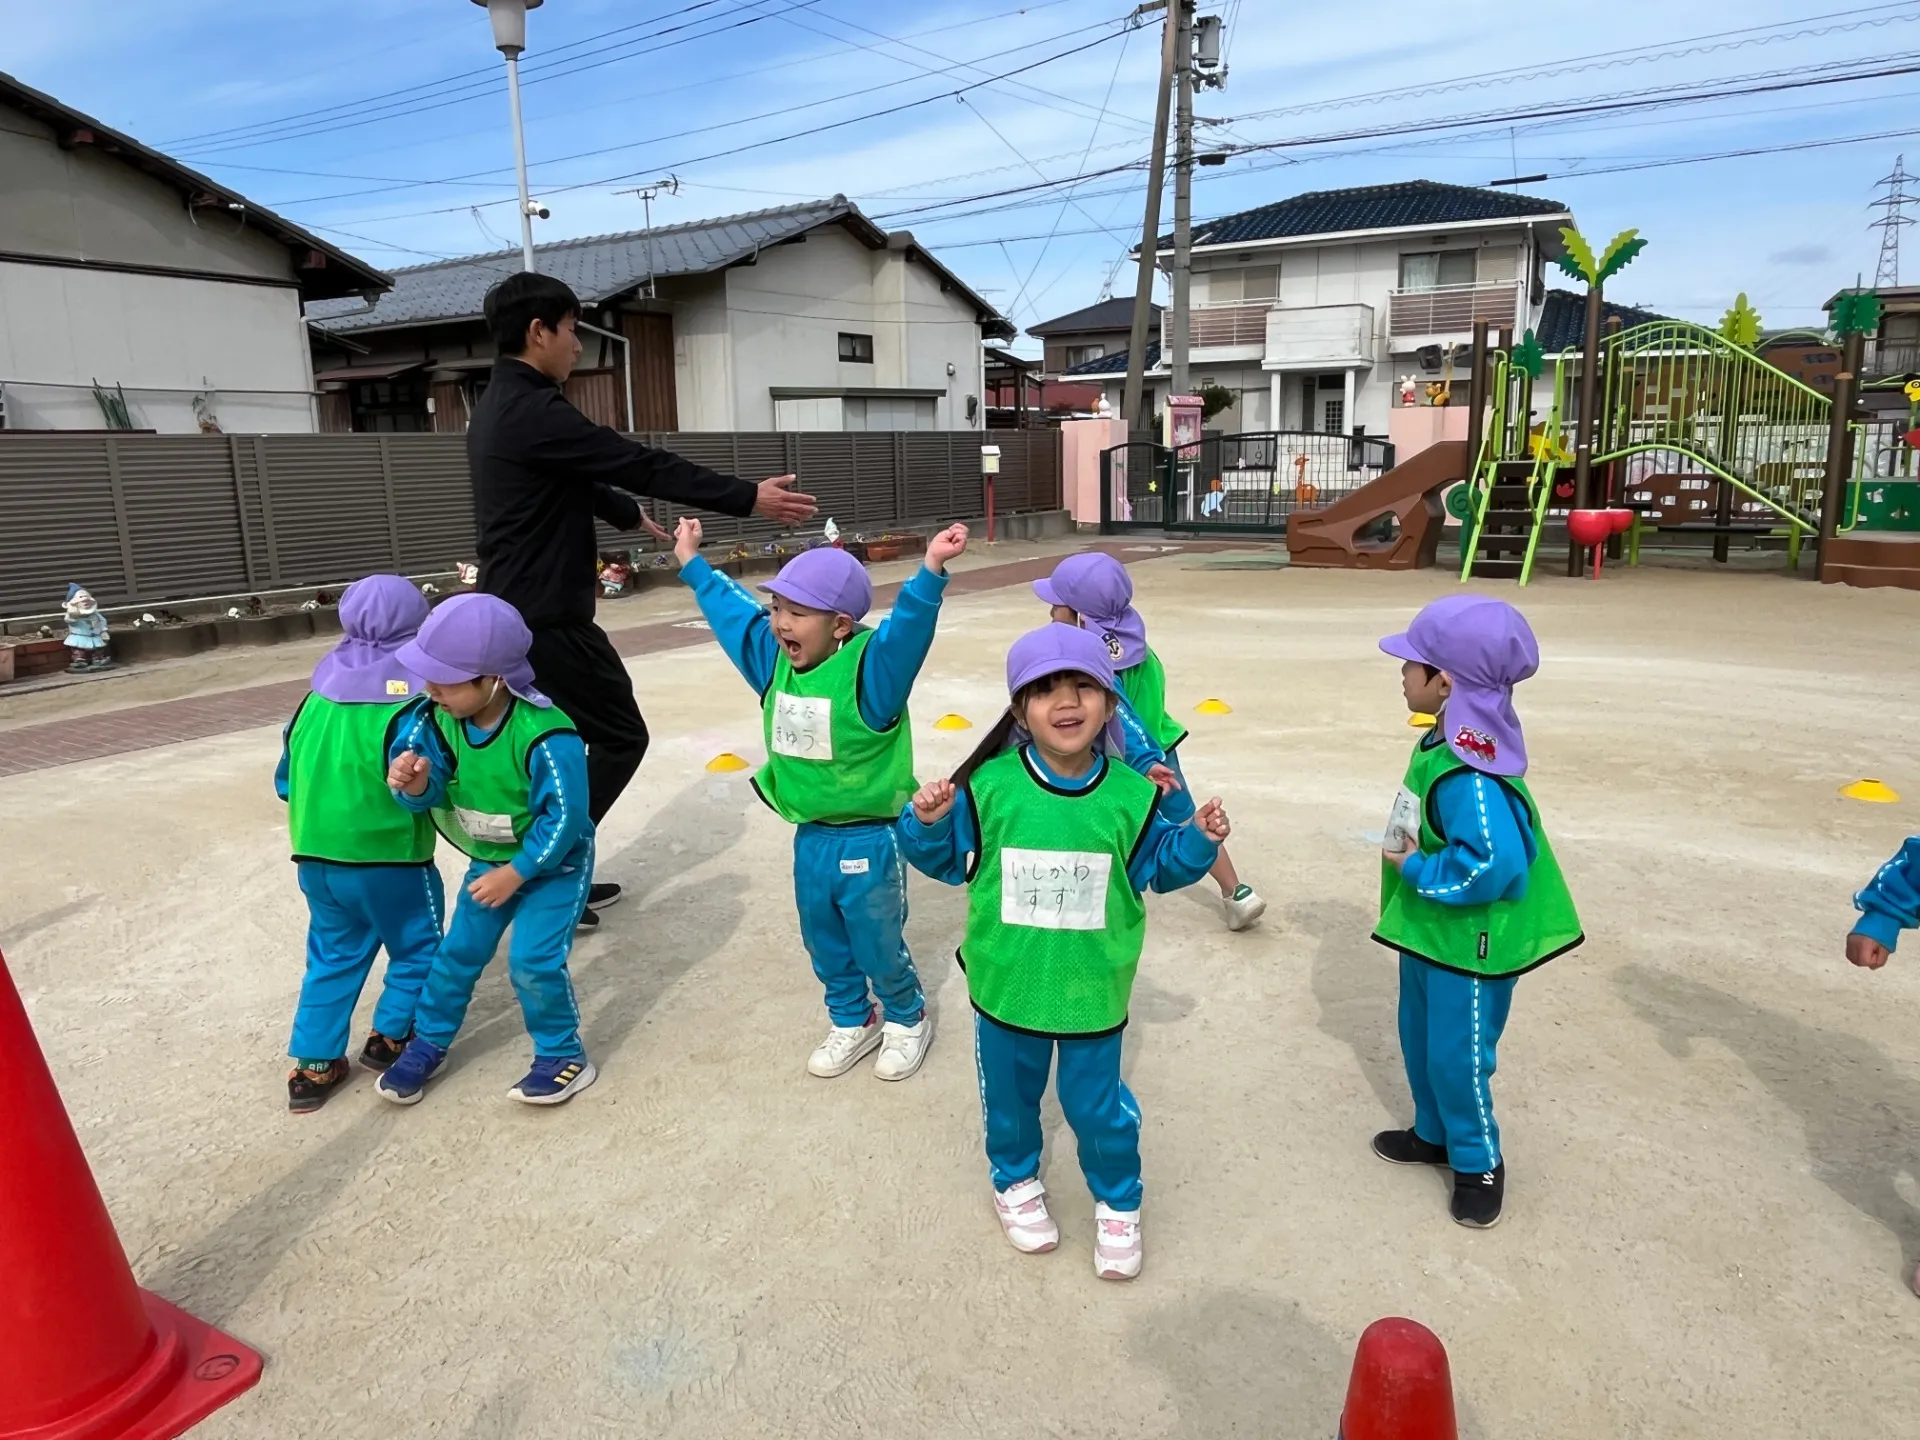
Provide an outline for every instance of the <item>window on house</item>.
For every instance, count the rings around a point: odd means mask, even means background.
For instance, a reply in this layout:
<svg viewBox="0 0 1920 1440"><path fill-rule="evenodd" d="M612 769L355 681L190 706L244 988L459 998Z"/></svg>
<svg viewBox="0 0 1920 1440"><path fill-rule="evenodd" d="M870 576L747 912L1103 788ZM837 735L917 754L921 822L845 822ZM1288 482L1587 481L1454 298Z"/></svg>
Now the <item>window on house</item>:
<svg viewBox="0 0 1920 1440"><path fill-rule="evenodd" d="M1416 254L1405 254L1400 257L1400 289L1413 291L1429 290L1443 286L1471 284L1476 280L1476 250L1466 249Z"/></svg>
<svg viewBox="0 0 1920 1440"><path fill-rule="evenodd" d="M1063 357L1063 368L1070 368L1103 357L1106 353L1104 344L1072 345L1065 347Z"/></svg>
<svg viewBox="0 0 1920 1440"><path fill-rule="evenodd" d="M841 362L873 363L874 356L872 335L842 332L838 336L838 357Z"/></svg>
<svg viewBox="0 0 1920 1440"><path fill-rule="evenodd" d="M1345 403L1343 395L1335 397L1322 397L1321 402L1323 422L1321 428L1324 433L1335 434L1343 433L1345 429Z"/></svg>
<svg viewBox="0 0 1920 1440"><path fill-rule="evenodd" d="M1280 272L1279 265L1250 266L1216 270L1209 273L1206 292L1206 303L1239 303L1245 301L1269 301L1277 297Z"/></svg>
<svg viewBox="0 0 1920 1440"><path fill-rule="evenodd" d="M423 432L433 427L427 411L428 383L423 377L402 377L390 380L357 382L351 390L352 429L357 432Z"/></svg>

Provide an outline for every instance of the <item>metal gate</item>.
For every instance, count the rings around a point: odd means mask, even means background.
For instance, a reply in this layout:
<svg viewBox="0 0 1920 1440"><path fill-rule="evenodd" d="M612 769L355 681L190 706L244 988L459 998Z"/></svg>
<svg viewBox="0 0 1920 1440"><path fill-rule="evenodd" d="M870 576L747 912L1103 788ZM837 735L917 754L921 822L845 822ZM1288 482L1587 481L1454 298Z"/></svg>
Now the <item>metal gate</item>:
<svg viewBox="0 0 1920 1440"><path fill-rule="evenodd" d="M1129 442L1101 452L1101 532L1148 531L1284 533L1288 515L1297 509L1322 507L1376 479L1394 465L1394 447L1386 440L1357 430L1350 434L1292 431L1209 436L1200 443L1175 450L1151 442Z"/></svg>

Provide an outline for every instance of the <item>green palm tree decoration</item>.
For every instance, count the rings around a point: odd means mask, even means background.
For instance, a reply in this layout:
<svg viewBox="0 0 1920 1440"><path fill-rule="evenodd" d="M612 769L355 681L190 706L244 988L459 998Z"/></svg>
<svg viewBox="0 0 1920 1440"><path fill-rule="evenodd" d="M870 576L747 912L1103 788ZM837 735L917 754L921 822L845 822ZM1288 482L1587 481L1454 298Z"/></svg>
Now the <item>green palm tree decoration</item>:
<svg viewBox="0 0 1920 1440"><path fill-rule="evenodd" d="M1597 259L1589 242L1574 227L1562 227L1560 232L1564 249L1555 262L1572 278L1584 282L1590 287L1600 286L1634 259L1649 243L1634 229L1627 229L1616 235Z"/></svg>
<svg viewBox="0 0 1920 1440"><path fill-rule="evenodd" d="M1760 337L1761 321L1758 312L1750 305L1747 295L1743 292L1737 295L1734 305L1725 312L1718 327L1718 334L1733 344L1750 350L1755 348Z"/></svg>
<svg viewBox="0 0 1920 1440"><path fill-rule="evenodd" d="M1852 334L1870 334L1877 330L1880 324L1882 308L1879 298L1870 291L1858 290L1837 295L1831 310L1831 328L1835 335L1843 337Z"/></svg>
<svg viewBox="0 0 1920 1440"><path fill-rule="evenodd" d="M1528 329L1518 344L1514 346L1511 355L1511 362L1531 379L1537 379L1544 369L1544 356L1533 330Z"/></svg>

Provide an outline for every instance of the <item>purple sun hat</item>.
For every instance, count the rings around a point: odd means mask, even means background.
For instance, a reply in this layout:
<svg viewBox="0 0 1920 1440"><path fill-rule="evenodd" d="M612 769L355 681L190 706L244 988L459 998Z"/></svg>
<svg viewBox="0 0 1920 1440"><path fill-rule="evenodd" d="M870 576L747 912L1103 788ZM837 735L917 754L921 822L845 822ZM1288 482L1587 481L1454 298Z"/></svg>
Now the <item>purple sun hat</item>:
<svg viewBox="0 0 1920 1440"><path fill-rule="evenodd" d="M412 583L400 575L379 574L353 582L343 593L337 608L345 638L316 664L310 683L313 692L338 703L391 703L423 693L420 677L401 662L397 653L417 632L430 613L427 601Z"/></svg>
<svg viewBox="0 0 1920 1440"><path fill-rule="evenodd" d="M1119 692L1108 647L1087 630L1054 622L1022 636L1010 649L1007 660L1007 678L1010 698L1034 681L1065 672L1085 674L1113 695ZM1102 732L1108 754L1124 756L1124 737L1117 710ZM1016 718L1013 740L1021 745L1032 738Z"/></svg>
<svg viewBox="0 0 1920 1440"><path fill-rule="evenodd" d="M757 588L803 606L860 620L872 606L872 584L862 564L843 549L820 547L806 551L788 562L773 579Z"/></svg>
<svg viewBox="0 0 1920 1440"><path fill-rule="evenodd" d="M511 693L543 709L554 702L535 687L532 667L526 658L532 639L516 608L497 596L471 592L449 598L431 612L414 639L399 652L399 660L426 681L439 684L460 684L484 675L499 675Z"/></svg>
<svg viewBox="0 0 1920 1440"><path fill-rule="evenodd" d="M1142 662L1147 649L1144 620L1132 606L1133 586L1125 567L1116 557L1100 552L1085 552L1064 558L1049 577L1033 582L1034 591L1047 605L1062 605L1079 613L1084 628L1096 634L1108 650L1115 668L1127 669Z"/></svg>
<svg viewBox="0 0 1920 1440"><path fill-rule="evenodd" d="M1435 667L1451 676L1452 688L1444 708L1445 739L1456 755L1470 766L1493 775L1522 776L1528 767L1522 728L1512 704L1512 687L1536 673L1539 665L1538 644L1524 616L1507 602L1483 595L1453 594L1426 605L1405 631L1379 641L1380 649L1391 657Z"/></svg>

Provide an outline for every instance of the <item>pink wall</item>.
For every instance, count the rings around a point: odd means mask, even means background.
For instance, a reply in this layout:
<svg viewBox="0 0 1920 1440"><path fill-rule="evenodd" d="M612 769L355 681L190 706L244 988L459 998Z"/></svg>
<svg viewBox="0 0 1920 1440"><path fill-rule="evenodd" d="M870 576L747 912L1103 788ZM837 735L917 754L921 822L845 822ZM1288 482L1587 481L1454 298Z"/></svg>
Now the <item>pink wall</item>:
<svg viewBox="0 0 1920 1440"><path fill-rule="evenodd" d="M1402 463L1441 440L1464 441L1467 437L1469 409L1464 405L1444 406L1397 406L1389 411L1388 437L1395 447L1395 463Z"/></svg>
<svg viewBox="0 0 1920 1440"><path fill-rule="evenodd" d="M1096 525L1100 522L1100 455L1105 448L1124 443L1126 436L1125 422L1114 418L1064 421L1061 426L1063 503L1077 524Z"/></svg>

